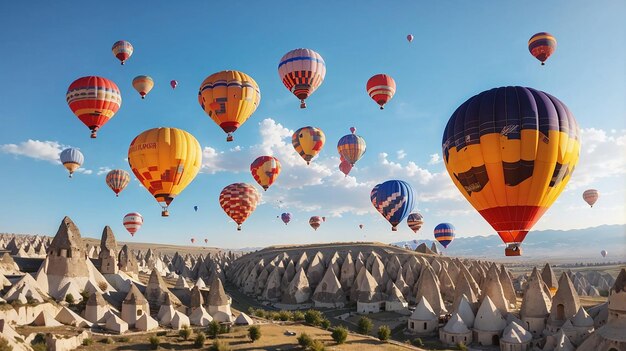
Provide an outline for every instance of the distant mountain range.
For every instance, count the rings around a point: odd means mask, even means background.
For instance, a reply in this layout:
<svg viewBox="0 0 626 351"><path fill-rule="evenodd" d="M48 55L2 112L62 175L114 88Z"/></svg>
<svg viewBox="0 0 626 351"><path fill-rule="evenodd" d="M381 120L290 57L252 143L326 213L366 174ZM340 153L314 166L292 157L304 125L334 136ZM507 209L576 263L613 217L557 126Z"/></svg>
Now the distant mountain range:
<svg viewBox="0 0 626 351"><path fill-rule="evenodd" d="M601 225L603 226L572 230L553 230L533 231L529 232L522 245L523 249L523 258L541 258L545 257L556 258L578 258L582 261L593 260L601 260L600 250L608 250L608 255L605 260L618 261L626 261L626 225ZM498 235L478 236L463 238L456 238L445 251L446 256L482 257L492 259L504 256L504 244ZM390 244L400 246L408 245L413 248L422 243L426 243L430 249L433 240L418 240L417 245L412 241L403 241ZM424 233L418 232L418 239L428 235L432 237L432 233Z"/></svg>

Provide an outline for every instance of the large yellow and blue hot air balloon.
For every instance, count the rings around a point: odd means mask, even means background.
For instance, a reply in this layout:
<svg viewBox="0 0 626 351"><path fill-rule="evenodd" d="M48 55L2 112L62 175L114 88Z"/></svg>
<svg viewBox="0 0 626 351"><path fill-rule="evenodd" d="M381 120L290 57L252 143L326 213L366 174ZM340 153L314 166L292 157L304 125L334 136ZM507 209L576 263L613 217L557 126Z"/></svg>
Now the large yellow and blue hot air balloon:
<svg viewBox="0 0 626 351"><path fill-rule="evenodd" d="M399 180L389 180L381 184L376 185L372 190L370 196L372 203L376 209L392 226L392 231L397 231L397 225L404 220L413 209L414 205L414 193L412 187L406 182Z"/></svg>
<svg viewBox="0 0 626 351"><path fill-rule="evenodd" d="M252 77L240 71L221 71L206 78L202 83L199 90L198 101L207 115L227 133L227 141L233 141L232 134L254 113L260 102L261 97L259 87Z"/></svg>
<svg viewBox="0 0 626 351"><path fill-rule="evenodd" d="M341 138L338 143L337 149L341 157L345 160L349 162L352 166L365 154L366 150L366 145L365 141L362 137L355 134L356 129L351 127L351 134L346 135Z"/></svg>
<svg viewBox="0 0 626 351"><path fill-rule="evenodd" d="M67 148L60 153L60 160L63 165L69 172L69 177L72 178L73 173L82 166L84 161L84 157L82 153L78 149L72 148Z"/></svg>
<svg viewBox="0 0 626 351"><path fill-rule="evenodd" d="M520 245L528 232L558 197L570 179L579 157L580 147L579 128L575 118L566 105L553 96L538 90L522 87L501 87L485 91L469 99L455 111L448 122L443 135L442 146L445 164L452 181L469 202L498 233L507 246L506 255L521 255Z"/></svg>
<svg viewBox="0 0 626 351"><path fill-rule="evenodd" d="M292 136L292 144L297 153L309 164L312 159L320 152L324 145L325 141L325 135L321 129L309 126L298 129Z"/></svg>
<svg viewBox="0 0 626 351"><path fill-rule="evenodd" d="M142 184L155 198L163 207L162 216L169 216L168 207L175 197L181 193L187 185L191 183L200 169L202 161L202 151L200 145L194 136L182 129L164 128L156 128L145 131L134 138L129 147L128 156L128 162L134 174Z"/></svg>
<svg viewBox="0 0 626 351"><path fill-rule="evenodd" d="M434 232L434 236L437 241L446 249L450 243L454 240L455 234L455 229L453 225L449 223L440 223L435 227Z"/></svg>
<svg viewBox="0 0 626 351"><path fill-rule="evenodd" d="M322 84L326 73L326 68L325 63L320 54L310 49L301 48L290 51L281 58L278 68L279 75L285 87L289 90L301 101L300 108L306 108L305 100Z"/></svg>

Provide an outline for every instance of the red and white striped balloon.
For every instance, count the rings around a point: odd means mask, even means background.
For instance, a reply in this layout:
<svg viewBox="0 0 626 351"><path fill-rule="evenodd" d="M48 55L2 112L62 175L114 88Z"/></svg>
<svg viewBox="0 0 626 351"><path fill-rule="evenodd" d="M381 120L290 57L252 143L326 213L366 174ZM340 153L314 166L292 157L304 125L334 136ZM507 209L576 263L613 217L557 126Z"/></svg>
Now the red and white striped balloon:
<svg viewBox="0 0 626 351"><path fill-rule="evenodd" d="M143 219L142 215L136 212L134 212L126 214L123 220L123 224L126 229L131 235L132 236L140 229L143 223Z"/></svg>
<svg viewBox="0 0 626 351"><path fill-rule="evenodd" d="M588 189L583 192L583 197L584 201L592 207L595 204L599 197L599 192L595 189Z"/></svg>
<svg viewBox="0 0 626 351"><path fill-rule="evenodd" d="M368 81L366 85L366 89L369 96L379 105L381 110L384 109L384 105L391 100L396 90L396 85L394 80L391 76L384 74L378 74L371 77Z"/></svg>

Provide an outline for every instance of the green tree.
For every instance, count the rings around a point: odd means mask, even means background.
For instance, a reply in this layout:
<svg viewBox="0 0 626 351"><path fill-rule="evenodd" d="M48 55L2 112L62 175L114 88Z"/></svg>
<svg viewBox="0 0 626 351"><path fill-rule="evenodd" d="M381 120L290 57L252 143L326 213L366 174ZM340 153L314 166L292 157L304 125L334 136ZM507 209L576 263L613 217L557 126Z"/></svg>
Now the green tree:
<svg viewBox="0 0 626 351"><path fill-rule="evenodd" d="M291 318L292 320L292 314L290 311L282 310L280 311L279 312L279 319L282 321L289 321Z"/></svg>
<svg viewBox="0 0 626 351"><path fill-rule="evenodd" d="M325 350L325 346L324 345L321 341L315 339L309 347L310 350L313 351L323 351Z"/></svg>
<svg viewBox="0 0 626 351"><path fill-rule="evenodd" d="M298 338L297 337L298 344L304 348L308 348L313 342L313 340L307 333L303 332L303 334L302 332Z"/></svg>
<svg viewBox="0 0 626 351"><path fill-rule="evenodd" d="M154 335L149 338L149 342L151 346L151 349L156 350L159 348L160 340L161 339L157 336Z"/></svg>
<svg viewBox="0 0 626 351"><path fill-rule="evenodd" d="M391 330L388 325L383 325L379 327L378 332L378 336L379 340L383 341L387 341L390 338L391 334Z"/></svg>
<svg viewBox="0 0 626 351"><path fill-rule="evenodd" d="M310 309L305 312L304 316L305 322L311 325L316 326L320 325L321 321L322 321L323 317L320 311Z"/></svg>
<svg viewBox="0 0 626 351"><path fill-rule="evenodd" d="M294 321L300 321L304 320L305 316L303 315L305 314L300 311L294 311L292 317Z"/></svg>
<svg viewBox="0 0 626 351"><path fill-rule="evenodd" d="M184 325L183 324L182 329L179 330L179 336L183 338L184 340L188 340L191 336L192 335L192 331L190 327L186 325Z"/></svg>
<svg viewBox="0 0 626 351"><path fill-rule="evenodd" d="M320 326L324 329L326 329L330 328L331 324L331 322L327 319L325 318L320 321Z"/></svg>
<svg viewBox="0 0 626 351"><path fill-rule="evenodd" d="M370 333L373 326L373 325L372 321L368 318L364 316L363 316L358 320L357 329L358 333L366 335Z"/></svg>
<svg viewBox="0 0 626 351"><path fill-rule="evenodd" d="M334 328L331 335L334 341L338 344L343 344L346 340L348 335L348 331L345 327L341 326L337 326L339 327Z"/></svg>
<svg viewBox="0 0 626 351"><path fill-rule="evenodd" d="M203 347L206 340L206 336L205 335L203 332L198 332L194 340L194 347L197 348L201 348Z"/></svg>
<svg viewBox="0 0 626 351"><path fill-rule="evenodd" d="M216 321L214 320L210 322L207 329L208 333L208 335L212 338L216 338L218 335L220 331L220 324Z"/></svg>
<svg viewBox="0 0 626 351"><path fill-rule="evenodd" d="M65 297L65 302L67 302L69 304L73 304L75 303L75 299L73 295L70 293L68 293Z"/></svg>
<svg viewBox="0 0 626 351"><path fill-rule="evenodd" d="M252 342L256 342L255 341L260 339L261 337L261 331L259 326L250 326L248 329L248 335Z"/></svg>

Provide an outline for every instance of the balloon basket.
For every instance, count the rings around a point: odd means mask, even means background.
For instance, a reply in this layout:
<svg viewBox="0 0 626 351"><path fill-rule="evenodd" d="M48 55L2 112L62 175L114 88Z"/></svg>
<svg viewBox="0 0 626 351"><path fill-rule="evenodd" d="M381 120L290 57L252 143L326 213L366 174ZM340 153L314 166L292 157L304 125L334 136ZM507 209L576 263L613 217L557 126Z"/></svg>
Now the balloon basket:
<svg viewBox="0 0 626 351"><path fill-rule="evenodd" d="M505 249L505 255L508 256L521 256L522 254L522 248L517 244L509 244Z"/></svg>
<svg viewBox="0 0 626 351"><path fill-rule="evenodd" d="M229 133L227 136L226 141L228 142L232 142L234 139L233 135Z"/></svg>
<svg viewBox="0 0 626 351"><path fill-rule="evenodd" d="M169 215L169 211L167 210L163 210L161 215L163 216L161 217L168 217Z"/></svg>
<svg viewBox="0 0 626 351"><path fill-rule="evenodd" d="M306 107L306 103L303 101L301 101L300 107L301 109L305 109Z"/></svg>

